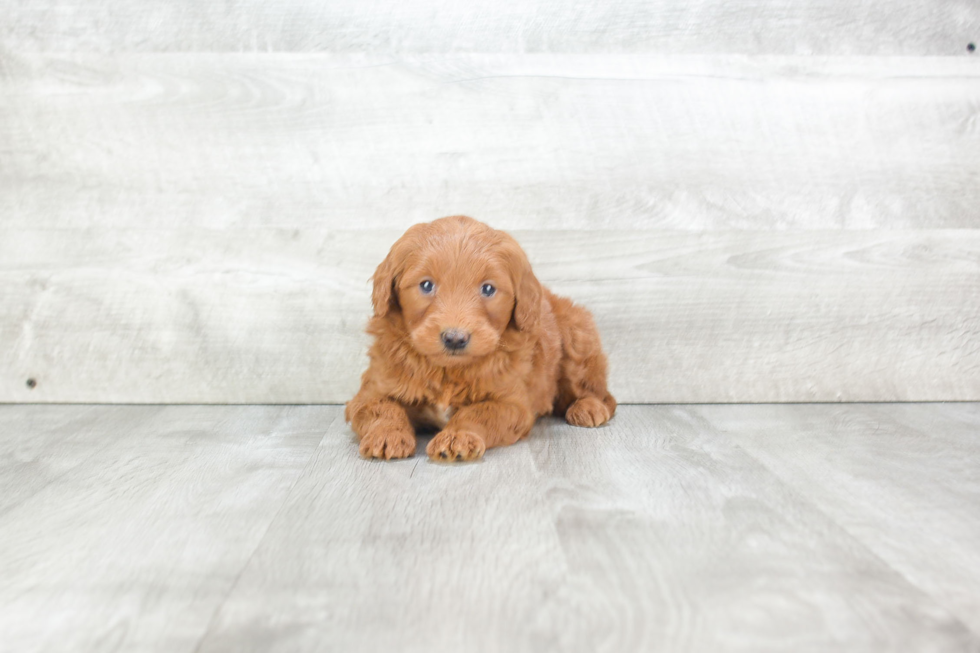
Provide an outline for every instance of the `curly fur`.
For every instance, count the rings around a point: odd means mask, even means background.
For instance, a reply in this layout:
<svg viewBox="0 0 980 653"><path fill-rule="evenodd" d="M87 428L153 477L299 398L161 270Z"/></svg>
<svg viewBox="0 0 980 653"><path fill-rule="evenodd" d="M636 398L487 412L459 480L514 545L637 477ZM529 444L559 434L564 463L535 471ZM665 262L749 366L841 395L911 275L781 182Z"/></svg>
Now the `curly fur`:
<svg viewBox="0 0 980 653"><path fill-rule="evenodd" d="M375 338L369 352L370 363L356 396L346 404L345 416L360 439L361 456L390 459L414 455L416 428L440 429L426 449L431 458L446 460L481 458L487 448L512 444L528 434L538 416L555 413L577 426L597 427L612 418L617 405L606 385L607 363L591 313L567 299L553 294L538 282L522 249L511 236L465 216L454 216L412 226L393 246L374 274L372 300L375 311L366 331ZM448 328L470 336L461 351L447 349L441 337ZM420 282L428 280L434 285L431 292L420 291ZM496 290L490 298L480 292L486 283Z"/></svg>

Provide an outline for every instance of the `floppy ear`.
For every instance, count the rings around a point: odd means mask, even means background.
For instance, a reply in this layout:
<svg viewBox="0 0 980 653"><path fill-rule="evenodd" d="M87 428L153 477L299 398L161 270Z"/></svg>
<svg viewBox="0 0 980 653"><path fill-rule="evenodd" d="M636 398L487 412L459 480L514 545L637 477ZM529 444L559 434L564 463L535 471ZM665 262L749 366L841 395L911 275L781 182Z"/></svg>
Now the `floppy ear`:
<svg viewBox="0 0 980 653"><path fill-rule="evenodd" d="M399 308L396 288L398 277L404 270L407 261L412 252L418 248L422 238L427 232L428 225L418 224L410 228L394 243L386 257L378 267L372 277L373 283L372 299L375 315L379 317L385 316L390 310Z"/></svg>
<svg viewBox="0 0 980 653"><path fill-rule="evenodd" d="M534 275L529 261L525 253L514 239L508 235L504 234L503 245L505 256L509 265L515 290L515 302L513 320L520 331L532 331L539 323L541 312L541 303L543 299L542 287Z"/></svg>
<svg viewBox="0 0 980 653"><path fill-rule="evenodd" d="M372 300L375 316L382 317L397 304L397 295L394 289L396 278L396 267L394 259L395 249L394 246L386 257L377 268L372 278L373 283Z"/></svg>

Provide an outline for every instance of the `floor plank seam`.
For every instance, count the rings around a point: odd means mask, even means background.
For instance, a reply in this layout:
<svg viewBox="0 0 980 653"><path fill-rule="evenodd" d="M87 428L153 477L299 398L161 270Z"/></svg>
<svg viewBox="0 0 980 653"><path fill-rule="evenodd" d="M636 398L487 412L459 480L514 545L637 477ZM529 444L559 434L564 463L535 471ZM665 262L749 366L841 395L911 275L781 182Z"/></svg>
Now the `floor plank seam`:
<svg viewBox="0 0 980 653"><path fill-rule="evenodd" d="M109 439L105 444L97 448L75 464L49 479L45 483L29 494L19 499L10 505L0 509L0 521L8 514L29 500L34 498L56 482L59 482L92 459L105 451L118 442L117 440ZM90 411L97 407L97 405L90 405ZM165 407L161 404L160 408Z"/></svg>
<svg viewBox="0 0 980 653"><path fill-rule="evenodd" d="M317 454L326 438L331 435L331 431L337 421L343 418L342 413L327 426L322 437L316 446L312 448L308 459L290 485L289 489L285 492L280 506L270 519L265 529L239 570L222 599L217 603L197 644L192 653L200 653L201 648L213 629L216 619L238 586L243 575L250 565L255 555L269 535L271 529L283 511L289 504L289 500L296 487L309 471Z"/></svg>
<svg viewBox="0 0 980 653"><path fill-rule="evenodd" d="M975 639L975 643L980 647L980 634L960 617L957 613L948 607L946 603L909 578L906 574L897 569L864 541L819 506L809 497L788 483L768 465L740 444L730 440L733 447L741 451L754 461L790 493L806 505L825 518L837 528L849 539L856 544L873 559L877 561L895 574L935 605L943 610L960 626L972 635ZM721 429L720 432L728 436L733 435Z"/></svg>

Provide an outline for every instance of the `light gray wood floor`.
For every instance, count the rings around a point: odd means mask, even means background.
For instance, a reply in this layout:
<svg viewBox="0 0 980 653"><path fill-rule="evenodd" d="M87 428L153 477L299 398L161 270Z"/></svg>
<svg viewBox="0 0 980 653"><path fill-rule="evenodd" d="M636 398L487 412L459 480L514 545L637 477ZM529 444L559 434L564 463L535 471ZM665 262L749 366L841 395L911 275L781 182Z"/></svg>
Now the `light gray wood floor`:
<svg viewBox="0 0 980 653"><path fill-rule="evenodd" d="M420 458L386 463L361 460L338 406L0 406L0 651L705 651L980 650L980 404L855 405L624 406L611 424L599 430L574 429L557 420L541 421L527 442L490 452L479 464L446 466Z"/></svg>

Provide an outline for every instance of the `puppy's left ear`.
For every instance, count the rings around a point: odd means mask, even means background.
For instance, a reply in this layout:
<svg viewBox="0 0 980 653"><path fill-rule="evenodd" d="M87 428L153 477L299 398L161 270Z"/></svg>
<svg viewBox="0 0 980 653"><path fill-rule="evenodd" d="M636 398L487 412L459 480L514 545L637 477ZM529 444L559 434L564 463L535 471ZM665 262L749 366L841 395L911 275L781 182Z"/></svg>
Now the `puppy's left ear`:
<svg viewBox="0 0 980 653"><path fill-rule="evenodd" d="M538 325L541 315L541 304L543 300L543 294L542 287L532 271L530 263L524 251L513 238L504 234L503 247L510 270L515 290L515 302L513 320L519 330L524 331L531 331Z"/></svg>

